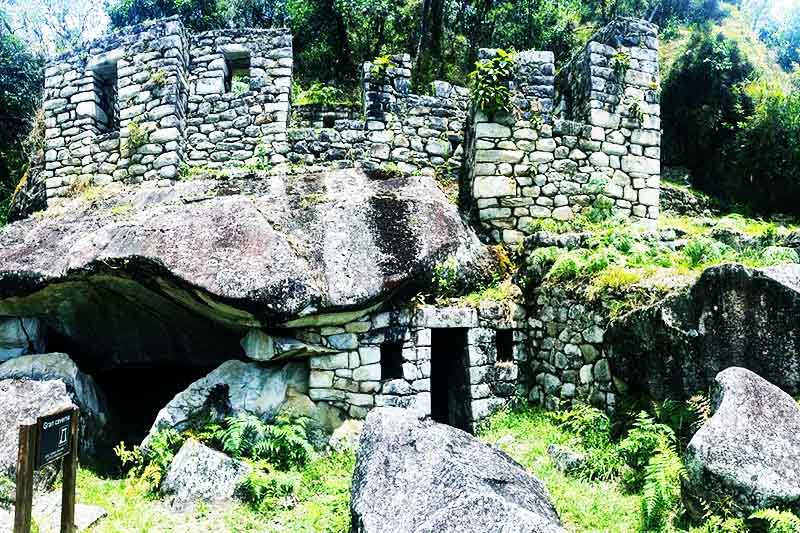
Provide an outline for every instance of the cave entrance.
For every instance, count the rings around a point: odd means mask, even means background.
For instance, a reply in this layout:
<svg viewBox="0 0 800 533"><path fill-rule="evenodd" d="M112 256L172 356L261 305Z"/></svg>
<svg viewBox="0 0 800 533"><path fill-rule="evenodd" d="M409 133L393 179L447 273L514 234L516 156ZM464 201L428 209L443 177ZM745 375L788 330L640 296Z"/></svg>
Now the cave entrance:
<svg viewBox="0 0 800 533"><path fill-rule="evenodd" d="M154 422L159 411L165 406L179 393L183 391L194 382L204 377L216 368L216 366L179 366L154 364L146 366L122 366L97 372L93 376L98 386L106 397L110 409L112 445L124 440L127 445L140 444Z"/></svg>
<svg viewBox="0 0 800 533"><path fill-rule="evenodd" d="M449 328L445 329L431 329L431 416L435 421L453 426L466 431L472 432L467 347L467 329L461 328Z"/></svg>

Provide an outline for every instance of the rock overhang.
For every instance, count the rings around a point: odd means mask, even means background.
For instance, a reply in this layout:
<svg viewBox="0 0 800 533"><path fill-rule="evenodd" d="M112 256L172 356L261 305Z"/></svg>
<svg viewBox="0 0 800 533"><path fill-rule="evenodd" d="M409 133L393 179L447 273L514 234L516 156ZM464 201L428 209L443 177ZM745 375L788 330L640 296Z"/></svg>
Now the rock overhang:
<svg viewBox="0 0 800 533"><path fill-rule="evenodd" d="M63 335L72 335L93 307L113 316L112 307L125 308L115 314L153 315L163 323L174 319L199 333L207 322L217 329L240 332L252 327L281 327L352 320L353 314L365 313L404 288L425 283L434 265L451 255L458 258L462 275L477 277L492 257L430 177L418 176L374 180L360 170L348 169L285 175L260 174L240 179L197 179L159 188L113 184L77 195L36 216L7 226L0 233L0 314L8 316L39 316ZM96 327L102 316L90 321Z"/></svg>

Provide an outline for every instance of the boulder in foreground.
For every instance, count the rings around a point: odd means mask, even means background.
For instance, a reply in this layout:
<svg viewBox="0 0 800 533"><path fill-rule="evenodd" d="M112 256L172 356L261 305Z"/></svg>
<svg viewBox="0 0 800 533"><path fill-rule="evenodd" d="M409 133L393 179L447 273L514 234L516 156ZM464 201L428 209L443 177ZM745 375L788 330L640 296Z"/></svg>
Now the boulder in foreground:
<svg viewBox="0 0 800 533"><path fill-rule="evenodd" d="M800 513L800 407L788 394L751 371L732 366L716 376L713 400L714 414L692 438L687 450L688 491L692 500L719 501L731 499L740 514L748 514L755 510L772 507L788 507Z"/></svg>
<svg viewBox="0 0 800 533"><path fill-rule="evenodd" d="M546 487L505 453L482 443L464 431L445 425L420 419L411 412L400 408L379 408L371 411L366 419L358 451L351 496L352 531L358 533L390 532L394 533L429 532L445 533L530 532L562 532L561 523Z"/></svg>
<svg viewBox="0 0 800 533"><path fill-rule="evenodd" d="M250 468L246 463L233 459L222 453L214 450L193 439L188 438L174 458L161 485L161 491L166 497L173 510L182 511L196 502L219 503L227 501L233 497L237 486L250 473Z"/></svg>

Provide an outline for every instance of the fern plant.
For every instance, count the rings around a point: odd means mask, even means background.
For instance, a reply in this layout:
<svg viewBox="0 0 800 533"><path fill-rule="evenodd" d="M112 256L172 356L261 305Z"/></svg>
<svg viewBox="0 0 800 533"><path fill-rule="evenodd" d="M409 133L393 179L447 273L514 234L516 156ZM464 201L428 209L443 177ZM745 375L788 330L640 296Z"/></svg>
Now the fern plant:
<svg viewBox="0 0 800 533"><path fill-rule="evenodd" d="M156 494L163 478L176 453L185 440L184 436L173 429L167 428L158 431L151 437L146 447L135 446L131 449L127 449L124 442L120 442L113 450L119 459L123 468L128 469L128 476L143 486L151 494Z"/></svg>
<svg viewBox="0 0 800 533"><path fill-rule="evenodd" d="M669 528L682 508L680 498L682 481L686 479L686 469L674 446L666 442L662 442L648 462L644 470L644 480L641 498L641 531L662 531Z"/></svg>
<svg viewBox="0 0 800 533"><path fill-rule="evenodd" d="M768 533L800 533L800 517L791 512L774 509L764 509L754 512L749 518L766 521L768 527Z"/></svg>
<svg viewBox="0 0 800 533"><path fill-rule="evenodd" d="M637 490L641 488L643 484L647 465L657 450L668 448L674 449L676 439L673 431L669 426L656 422L647 412L641 411L637 416L627 436L619 443L619 450L626 462L631 468L631 476L624 480L630 489Z"/></svg>
<svg viewBox="0 0 800 533"><path fill-rule="evenodd" d="M249 414L243 414L233 417L228 417L218 436L223 451L236 458L247 458L257 460L265 460L282 470L305 465L313 454L313 449L307 439L306 426L307 419L299 418L293 420L284 416L278 417L273 424L266 423L257 417Z"/></svg>

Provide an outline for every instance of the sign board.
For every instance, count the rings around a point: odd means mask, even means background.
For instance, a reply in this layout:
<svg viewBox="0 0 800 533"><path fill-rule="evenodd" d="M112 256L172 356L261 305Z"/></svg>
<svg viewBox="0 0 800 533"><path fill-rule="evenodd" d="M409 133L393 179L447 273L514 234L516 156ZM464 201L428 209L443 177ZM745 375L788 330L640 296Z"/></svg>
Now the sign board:
<svg viewBox="0 0 800 533"><path fill-rule="evenodd" d="M16 474L16 493L14 523L13 533L30 533L32 524L32 509L34 472L63 458L62 504L60 533L74 533L75 505L75 490L78 467L78 441L79 411L76 407L67 410L38 418L36 423L19 425L19 444Z"/></svg>
<svg viewBox="0 0 800 533"><path fill-rule="evenodd" d="M37 423L37 434L38 438L36 459L34 467L36 471L70 454L73 439L71 434L72 426L72 421L75 411L71 409L62 412L38 418Z"/></svg>

